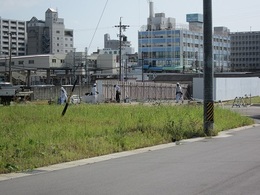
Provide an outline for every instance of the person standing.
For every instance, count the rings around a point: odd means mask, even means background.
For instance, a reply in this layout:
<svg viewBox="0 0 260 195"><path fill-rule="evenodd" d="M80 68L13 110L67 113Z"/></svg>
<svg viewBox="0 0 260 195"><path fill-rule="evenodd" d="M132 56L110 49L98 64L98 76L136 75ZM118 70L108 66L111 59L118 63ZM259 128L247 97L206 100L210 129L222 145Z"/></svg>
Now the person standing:
<svg viewBox="0 0 260 195"><path fill-rule="evenodd" d="M179 83L175 84L177 85L176 88L176 103L179 103L177 102L182 101L183 104L183 93L182 88Z"/></svg>
<svg viewBox="0 0 260 195"><path fill-rule="evenodd" d="M68 96L67 98L67 94L66 90L62 87L61 88L60 100L60 104L66 103Z"/></svg>
<svg viewBox="0 0 260 195"><path fill-rule="evenodd" d="M93 103L97 103L97 97L98 93L96 83L94 83L91 91L91 95L93 96Z"/></svg>
<svg viewBox="0 0 260 195"><path fill-rule="evenodd" d="M120 103L120 97L121 93L120 88L118 85L114 85L114 86L116 93L116 102L119 103Z"/></svg>

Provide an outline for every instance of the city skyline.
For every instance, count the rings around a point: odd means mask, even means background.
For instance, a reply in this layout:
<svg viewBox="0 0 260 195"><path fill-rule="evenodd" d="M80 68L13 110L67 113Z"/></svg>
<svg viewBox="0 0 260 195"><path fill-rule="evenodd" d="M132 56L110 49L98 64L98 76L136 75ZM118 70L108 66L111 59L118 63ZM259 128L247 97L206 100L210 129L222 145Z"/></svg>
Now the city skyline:
<svg viewBox="0 0 260 195"><path fill-rule="evenodd" d="M134 0L130 1L122 0L101 0L97 1L83 0L78 0L65 2L61 0L0 0L1 6L0 8L1 18L8 19L28 21L34 16L40 20L45 20L45 11L49 8L57 9L60 18L64 18L66 28L74 30L74 46L77 51L84 51L87 46L90 54L95 51L104 47L104 34L108 33L112 39L118 39L117 35L120 29L114 26L119 25L120 17L122 18L122 23L130 26L124 33L132 44L136 52L138 51L138 32L142 26L147 24L147 19L149 15L149 5L147 0ZM220 0L212 1L213 11L213 26L224 26L229 28L231 32L250 31L260 31L260 24L258 21L260 14L259 10L260 2L256 0L249 0L246 4L241 1L229 0L230 1ZM165 13L166 17L171 17L176 18L177 24L186 24L186 14L191 13L203 13L203 0L194 0L191 6L191 0L183 0L179 2L171 0L153 0L155 13Z"/></svg>

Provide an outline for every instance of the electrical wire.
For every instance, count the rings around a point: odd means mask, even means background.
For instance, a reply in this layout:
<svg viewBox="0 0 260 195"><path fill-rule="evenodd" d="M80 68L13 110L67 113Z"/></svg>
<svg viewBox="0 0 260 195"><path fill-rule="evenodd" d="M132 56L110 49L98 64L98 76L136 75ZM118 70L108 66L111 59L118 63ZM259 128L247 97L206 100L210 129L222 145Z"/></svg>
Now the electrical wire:
<svg viewBox="0 0 260 195"><path fill-rule="evenodd" d="M92 43L98 28L101 20L105 11L106 7L108 3L108 0L107 0L104 7L98 22L93 35L89 45L88 48L89 51L91 47L91 45Z"/></svg>

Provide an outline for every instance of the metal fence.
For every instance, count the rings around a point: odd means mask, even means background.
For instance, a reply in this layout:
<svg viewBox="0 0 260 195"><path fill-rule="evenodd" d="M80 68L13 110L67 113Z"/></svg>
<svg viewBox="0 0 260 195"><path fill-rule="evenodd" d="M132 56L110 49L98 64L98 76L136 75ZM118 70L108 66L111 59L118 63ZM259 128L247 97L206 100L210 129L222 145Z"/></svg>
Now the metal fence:
<svg viewBox="0 0 260 195"><path fill-rule="evenodd" d="M121 100L124 101L128 100L141 102L144 101L156 101L171 100L175 100L176 96L175 95L176 85L174 84L163 83L143 82L130 82L108 81L101 81L101 85L97 85L102 87L101 91L98 87L99 92L104 96L105 101L115 101L115 90L114 85L119 85L121 92ZM33 100L57 100L60 95L60 86L42 86L40 87L33 87L32 89L34 92L31 98ZM73 94L78 94L76 95L82 96L91 91L91 85L85 85L83 86L76 86L74 90ZM183 89L184 97L186 97L187 90L187 86L183 85L182 87ZM73 86L63 86L69 94Z"/></svg>

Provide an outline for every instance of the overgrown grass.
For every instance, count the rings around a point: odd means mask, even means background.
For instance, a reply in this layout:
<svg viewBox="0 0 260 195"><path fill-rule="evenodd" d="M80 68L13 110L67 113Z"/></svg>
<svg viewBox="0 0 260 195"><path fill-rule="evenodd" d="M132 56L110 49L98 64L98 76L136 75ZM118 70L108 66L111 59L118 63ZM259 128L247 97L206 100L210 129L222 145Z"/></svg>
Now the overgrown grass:
<svg viewBox="0 0 260 195"><path fill-rule="evenodd" d="M70 106L65 116L61 117L63 106L55 105L18 105L0 108L0 173L4 173L32 169L47 165L106 154L160 144L193 137L204 136L203 127L203 110L202 106L165 106L161 105L157 106L107 104L95 105L84 105ZM220 131L236 127L252 124L253 120L242 116L229 110L219 108L215 108L214 134Z"/></svg>

